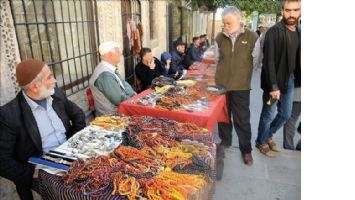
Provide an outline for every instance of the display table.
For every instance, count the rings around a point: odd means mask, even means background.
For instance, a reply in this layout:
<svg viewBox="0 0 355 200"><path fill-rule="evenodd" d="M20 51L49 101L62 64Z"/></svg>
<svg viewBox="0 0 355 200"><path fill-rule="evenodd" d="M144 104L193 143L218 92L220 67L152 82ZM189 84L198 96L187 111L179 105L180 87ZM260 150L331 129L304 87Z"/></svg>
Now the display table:
<svg viewBox="0 0 355 200"><path fill-rule="evenodd" d="M111 195L111 191L107 190L104 194L97 196L89 195L85 195L80 192L76 191L74 188L65 186L60 176L53 175L46 172L40 169L39 174L39 178L40 180L39 187L41 198L44 200L126 200L126 197L119 196L115 196ZM207 186L201 189L197 192L191 195L189 199L194 200L206 200L211 199L215 189L215 183L209 183Z"/></svg>
<svg viewBox="0 0 355 200"><path fill-rule="evenodd" d="M152 90L148 89L137 95L121 103L118 109L119 113L127 115L145 115L155 117L163 117L181 122L188 122L193 123L201 127L207 128L212 133L214 129L217 122L224 122L228 123L228 118L225 95L221 95L217 97L214 101L209 102L209 105L207 109L204 109L200 112L191 112L183 110L181 111L176 111L164 110L158 109L150 105L143 106L139 104L134 101L152 92Z"/></svg>

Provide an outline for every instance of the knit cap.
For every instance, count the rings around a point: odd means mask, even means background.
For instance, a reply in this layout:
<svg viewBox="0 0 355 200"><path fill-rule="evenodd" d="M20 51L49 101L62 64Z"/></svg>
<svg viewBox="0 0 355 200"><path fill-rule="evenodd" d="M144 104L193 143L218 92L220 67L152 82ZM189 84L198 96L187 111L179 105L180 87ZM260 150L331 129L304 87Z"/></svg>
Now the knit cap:
<svg viewBox="0 0 355 200"><path fill-rule="evenodd" d="M34 59L26 59L19 63L16 68L16 74L17 82L18 82L20 86L25 86L35 79L35 78L41 71L45 64L42 61Z"/></svg>

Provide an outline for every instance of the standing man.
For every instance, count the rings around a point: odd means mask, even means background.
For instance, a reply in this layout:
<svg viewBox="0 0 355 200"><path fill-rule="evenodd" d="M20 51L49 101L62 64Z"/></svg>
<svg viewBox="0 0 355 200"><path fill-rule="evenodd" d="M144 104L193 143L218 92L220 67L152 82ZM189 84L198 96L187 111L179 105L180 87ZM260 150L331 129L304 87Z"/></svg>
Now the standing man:
<svg viewBox="0 0 355 200"><path fill-rule="evenodd" d="M259 59L260 47L257 34L246 28L241 27L241 12L235 7L226 7L222 13L222 17L224 26L224 32L219 33L216 37L215 41L217 66L215 80L217 85L222 87L226 90L227 106L229 117L229 123L218 123L218 131L221 142L218 146L218 153L223 157L224 153L224 149L230 147L232 143L232 134L233 124L238 136L240 149L244 163L249 166L253 164L251 141L250 108L249 109L250 100L251 78L252 77L253 65L256 65ZM233 117L233 122L232 124L231 117Z"/></svg>
<svg viewBox="0 0 355 200"><path fill-rule="evenodd" d="M29 200L33 199L31 188L38 191L38 180L34 165L27 162L30 157L39 157L50 150L55 148L62 144L74 134L85 127L85 114L78 106L66 98L65 94L59 89L55 87L56 81L48 66L41 61L33 59L27 59L18 64L16 70L16 75L17 81L22 90L17 95L14 99L0 108L0 176L13 181L16 186L17 193L22 200Z"/></svg>
<svg viewBox="0 0 355 200"><path fill-rule="evenodd" d="M275 152L279 151L275 143L272 139L273 134L283 126L284 124L291 116L292 104L294 96L294 89L295 81L300 83L301 73L300 53L301 49L301 34L297 23L301 15L301 4L300 0L284 0L282 4L282 13L283 17L282 21L276 24L268 30L265 36L264 48L263 50L264 56L261 77L261 87L264 91L263 96L263 106L260 118L258 130L258 136L256 140L256 146L260 151L260 152L269 157L273 157ZM276 108L277 110L277 114L275 118Z"/></svg>
<svg viewBox="0 0 355 200"><path fill-rule="evenodd" d="M259 26L256 32L260 38L261 34L265 31L265 28L262 26Z"/></svg>
<svg viewBox="0 0 355 200"><path fill-rule="evenodd" d="M96 67L89 81L90 87L93 91L93 95L95 104L96 116L98 116L117 113L117 108L121 102L127 99L136 94L136 93L132 88L120 75L118 71L117 65L120 61L120 54L119 46L116 42L108 41L100 44L99 48L99 52L101 56L102 61Z"/></svg>

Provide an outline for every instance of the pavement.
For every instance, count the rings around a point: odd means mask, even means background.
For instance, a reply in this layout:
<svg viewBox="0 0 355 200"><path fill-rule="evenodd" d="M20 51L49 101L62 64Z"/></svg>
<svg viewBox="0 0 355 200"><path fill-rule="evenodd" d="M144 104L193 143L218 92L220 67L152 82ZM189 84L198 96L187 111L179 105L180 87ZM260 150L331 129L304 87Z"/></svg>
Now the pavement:
<svg viewBox="0 0 355 200"><path fill-rule="evenodd" d="M273 139L281 151L272 158L267 157L260 153L255 147L255 140L257 135L257 131L262 105L262 91L260 88L260 69L253 72L252 83L252 87L250 99L252 137L252 141L254 164L250 167L245 165L242 160L235 130L233 133L233 138L232 147L226 150L224 161L224 169L223 178L216 183L216 190L213 199L218 200L297 200L301 199L301 152L282 149L283 135L282 128L274 135ZM295 143L300 139L300 135L296 132L295 137ZM215 133L216 143L220 141L217 133Z"/></svg>

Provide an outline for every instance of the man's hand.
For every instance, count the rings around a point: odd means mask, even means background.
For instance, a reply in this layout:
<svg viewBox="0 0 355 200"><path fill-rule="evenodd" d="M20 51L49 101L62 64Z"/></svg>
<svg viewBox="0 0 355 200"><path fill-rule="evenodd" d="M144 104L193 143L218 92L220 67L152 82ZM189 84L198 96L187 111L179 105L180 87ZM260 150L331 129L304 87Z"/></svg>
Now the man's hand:
<svg viewBox="0 0 355 200"><path fill-rule="evenodd" d="M33 178L38 178L38 169L35 169L33 176Z"/></svg>
<svg viewBox="0 0 355 200"><path fill-rule="evenodd" d="M156 66L153 58L149 65L150 70L151 69L155 69L155 65Z"/></svg>
<svg viewBox="0 0 355 200"><path fill-rule="evenodd" d="M279 100L280 98L280 90L275 90L277 91L272 91L269 93L273 100L274 99Z"/></svg>
<svg viewBox="0 0 355 200"><path fill-rule="evenodd" d="M170 68L171 60L170 59L166 61L166 69L169 69Z"/></svg>
<svg viewBox="0 0 355 200"><path fill-rule="evenodd" d="M179 73L178 71L177 71L174 76L176 79L178 77Z"/></svg>

